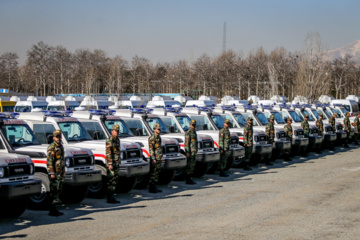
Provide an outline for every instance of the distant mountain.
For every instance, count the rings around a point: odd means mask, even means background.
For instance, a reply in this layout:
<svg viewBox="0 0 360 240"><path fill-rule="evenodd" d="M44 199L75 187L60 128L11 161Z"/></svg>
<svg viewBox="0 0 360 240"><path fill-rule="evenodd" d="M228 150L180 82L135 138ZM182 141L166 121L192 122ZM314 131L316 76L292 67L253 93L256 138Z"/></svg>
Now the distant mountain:
<svg viewBox="0 0 360 240"><path fill-rule="evenodd" d="M347 54L353 57L350 59L354 61L358 64L356 65L360 65L360 40L357 41L352 43L351 43L343 47L338 48L334 50L332 50L325 52L326 59L330 61L332 61L338 58L344 58Z"/></svg>

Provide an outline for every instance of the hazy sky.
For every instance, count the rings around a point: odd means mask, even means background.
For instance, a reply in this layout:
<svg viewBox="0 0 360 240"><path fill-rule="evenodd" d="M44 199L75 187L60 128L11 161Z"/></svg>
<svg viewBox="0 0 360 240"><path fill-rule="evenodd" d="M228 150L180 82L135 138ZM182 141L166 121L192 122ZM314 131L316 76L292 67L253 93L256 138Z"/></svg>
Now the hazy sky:
<svg viewBox="0 0 360 240"><path fill-rule="evenodd" d="M189 60L195 59L205 53L213 57L218 55L222 52L224 22L227 23L226 40L226 48L242 53L246 56L250 50L263 46L268 53L276 47L283 47L290 51L301 50L305 39L308 32L319 32L323 42L329 49L334 49L351 43L360 39L360 0L265 0L261 1L251 0L132 0L125 1L121 0L63 0L59 1L45 0L0 0L0 55L6 52L15 52L19 55L21 64L26 58L26 53L36 42L43 41L52 46L62 45L71 51L81 48L93 50L102 48L111 58L119 54L130 61L135 55L147 58L154 62L170 62L182 59Z"/></svg>

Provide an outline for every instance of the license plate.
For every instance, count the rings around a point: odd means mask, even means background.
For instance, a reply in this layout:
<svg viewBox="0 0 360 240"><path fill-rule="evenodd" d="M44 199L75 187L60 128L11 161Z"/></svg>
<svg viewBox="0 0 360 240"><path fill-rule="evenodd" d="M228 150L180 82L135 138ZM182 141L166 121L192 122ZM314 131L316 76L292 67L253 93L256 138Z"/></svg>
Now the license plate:
<svg viewBox="0 0 360 240"><path fill-rule="evenodd" d="M169 148L169 151L175 151L175 148Z"/></svg>

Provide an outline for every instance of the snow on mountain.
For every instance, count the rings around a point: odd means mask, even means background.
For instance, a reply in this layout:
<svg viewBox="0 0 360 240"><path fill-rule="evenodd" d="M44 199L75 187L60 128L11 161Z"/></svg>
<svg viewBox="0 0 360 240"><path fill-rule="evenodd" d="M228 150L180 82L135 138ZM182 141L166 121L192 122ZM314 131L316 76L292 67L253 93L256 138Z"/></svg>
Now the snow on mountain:
<svg viewBox="0 0 360 240"><path fill-rule="evenodd" d="M360 65L360 40L357 41L352 43L351 43L343 47L342 47L332 50L325 52L326 59L330 61L332 61L339 58L344 58L347 54L353 57L350 59L354 61L359 65Z"/></svg>

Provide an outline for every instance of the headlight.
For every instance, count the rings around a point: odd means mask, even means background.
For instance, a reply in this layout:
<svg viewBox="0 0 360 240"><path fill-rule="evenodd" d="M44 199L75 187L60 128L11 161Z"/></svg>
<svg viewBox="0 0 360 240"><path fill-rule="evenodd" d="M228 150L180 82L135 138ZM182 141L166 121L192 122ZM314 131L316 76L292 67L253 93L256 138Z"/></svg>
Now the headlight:
<svg viewBox="0 0 360 240"><path fill-rule="evenodd" d="M33 175L34 173L34 165L32 164L30 164L30 175Z"/></svg>
<svg viewBox="0 0 360 240"><path fill-rule="evenodd" d="M123 159L124 159L124 152L120 152L120 158Z"/></svg>
<svg viewBox="0 0 360 240"><path fill-rule="evenodd" d="M2 166L0 169L0 178L4 177L4 169Z"/></svg>
<svg viewBox="0 0 360 240"><path fill-rule="evenodd" d="M94 165L95 164L95 160L93 155L91 155L91 165Z"/></svg>
<svg viewBox="0 0 360 240"><path fill-rule="evenodd" d="M70 162L71 164L70 159L71 158L65 158L65 163L66 167L70 167Z"/></svg>

